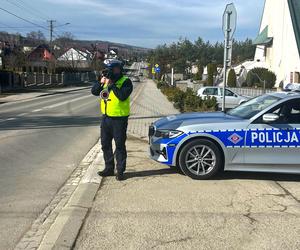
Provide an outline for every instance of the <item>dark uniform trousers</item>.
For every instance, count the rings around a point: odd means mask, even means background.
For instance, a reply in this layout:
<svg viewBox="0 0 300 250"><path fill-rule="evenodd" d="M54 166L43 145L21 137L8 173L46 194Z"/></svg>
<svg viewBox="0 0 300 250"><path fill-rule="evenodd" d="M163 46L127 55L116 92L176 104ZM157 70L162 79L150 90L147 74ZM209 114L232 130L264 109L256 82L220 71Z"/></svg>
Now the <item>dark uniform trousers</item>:
<svg viewBox="0 0 300 250"><path fill-rule="evenodd" d="M118 173L123 173L126 169L126 161L127 157L126 144L125 146L127 136L126 134L128 122L128 117L110 117L103 115L101 123L101 141L102 149L104 157L105 165L105 170L114 170L115 163L114 162L114 155L112 147L112 140L114 139L116 147L115 153L117 162L116 166Z"/></svg>

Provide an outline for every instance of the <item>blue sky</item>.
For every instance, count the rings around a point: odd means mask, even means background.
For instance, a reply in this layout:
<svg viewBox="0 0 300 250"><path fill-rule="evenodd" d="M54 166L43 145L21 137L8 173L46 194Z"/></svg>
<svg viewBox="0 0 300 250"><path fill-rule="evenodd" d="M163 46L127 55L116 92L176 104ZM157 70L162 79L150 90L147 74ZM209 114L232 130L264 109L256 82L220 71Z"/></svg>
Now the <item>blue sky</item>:
<svg viewBox="0 0 300 250"><path fill-rule="evenodd" d="M47 26L46 19L56 19L58 25L68 22L72 24L62 27L56 29L56 34L60 34L64 31L72 32L77 39L104 40L118 42L152 48L160 44L176 41L181 37L185 37L191 40L196 40L200 35L204 40L218 41L222 41L223 35L221 28L222 15L225 7L231 1L219 0L116 0L1 0L1 7L42 26ZM238 24L235 38L239 40L247 38L255 38L258 32L260 21L263 8L264 0L234 0L238 13ZM31 30L37 30L37 27L30 28L31 25L20 20L0 10L0 30L14 32L18 31L24 35ZM47 30L41 30L45 32L48 38ZM26 27L21 29L18 27Z"/></svg>

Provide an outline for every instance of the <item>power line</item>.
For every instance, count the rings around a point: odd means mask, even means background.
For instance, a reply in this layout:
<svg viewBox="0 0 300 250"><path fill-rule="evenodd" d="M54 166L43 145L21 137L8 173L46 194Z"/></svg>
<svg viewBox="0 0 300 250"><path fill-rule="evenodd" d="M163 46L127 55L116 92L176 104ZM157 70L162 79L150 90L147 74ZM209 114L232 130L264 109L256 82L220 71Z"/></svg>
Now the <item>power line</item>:
<svg viewBox="0 0 300 250"><path fill-rule="evenodd" d="M19 29L27 29L35 27L33 26L27 26L19 27L21 26L16 27L8 25L0 21L0 24L4 26L0 26L0 28L4 28Z"/></svg>
<svg viewBox="0 0 300 250"><path fill-rule="evenodd" d="M36 14L36 13L27 7L23 6L18 3L14 2L10 0L6 0L7 2L15 6L24 11L24 10L32 15L33 15L38 18L45 21L46 19L41 17L41 16Z"/></svg>
<svg viewBox="0 0 300 250"><path fill-rule="evenodd" d="M15 0L17 1L22 5L28 9L38 12L40 14L41 14L42 19L44 20L46 19L44 18L49 19L51 18L42 11L41 10L34 7L28 3L27 3L22 0Z"/></svg>
<svg viewBox="0 0 300 250"><path fill-rule="evenodd" d="M21 27L17 27L7 26L1 27L0 25L0 28L5 29L5 28L16 29L29 29L34 27L35 26Z"/></svg>
<svg viewBox="0 0 300 250"><path fill-rule="evenodd" d="M1 10L11 15L16 17L17 18L22 20L35 26L39 27L48 31L48 28L47 28L43 26L30 21L29 20L19 16L1 7L0 6L0 10Z"/></svg>

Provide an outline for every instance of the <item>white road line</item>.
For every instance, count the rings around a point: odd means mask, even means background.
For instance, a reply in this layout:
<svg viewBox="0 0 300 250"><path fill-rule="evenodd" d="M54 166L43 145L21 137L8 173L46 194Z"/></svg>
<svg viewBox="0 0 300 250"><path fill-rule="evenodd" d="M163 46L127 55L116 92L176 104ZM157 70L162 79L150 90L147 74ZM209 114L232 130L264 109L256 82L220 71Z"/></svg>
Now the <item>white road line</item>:
<svg viewBox="0 0 300 250"><path fill-rule="evenodd" d="M22 113L17 116L21 117L19 116L25 116L29 114L27 113Z"/></svg>
<svg viewBox="0 0 300 250"><path fill-rule="evenodd" d="M18 118L11 117L13 118L9 118L1 120L0 119L0 123L8 121L12 121Z"/></svg>
<svg viewBox="0 0 300 250"><path fill-rule="evenodd" d="M48 105L50 106L43 107L43 109L50 109L58 107L69 103L81 100L87 98L91 98L91 95L87 95L89 96L84 96L70 100L59 103L52 105Z"/></svg>
<svg viewBox="0 0 300 250"><path fill-rule="evenodd" d="M69 103L78 101L83 99L90 98L91 98L91 95L86 95L88 96L81 96L81 97L66 101L52 105L46 106L42 108L38 109L36 109L30 112L30 113L34 113L42 111L45 109L49 109L58 107ZM17 117L11 117L13 118L9 118L1 120L0 119L0 123L8 121L11 121L17 119ZM23 116L30 114L28 113L23 113L16 116L20 117Z"/></svg>
<svg viewBox="0 0 300 250"><path fill-rule="evenodd" d="M39 112L43 110L44 109L37 109L35 110L31 111L33 112Z"/></svg>

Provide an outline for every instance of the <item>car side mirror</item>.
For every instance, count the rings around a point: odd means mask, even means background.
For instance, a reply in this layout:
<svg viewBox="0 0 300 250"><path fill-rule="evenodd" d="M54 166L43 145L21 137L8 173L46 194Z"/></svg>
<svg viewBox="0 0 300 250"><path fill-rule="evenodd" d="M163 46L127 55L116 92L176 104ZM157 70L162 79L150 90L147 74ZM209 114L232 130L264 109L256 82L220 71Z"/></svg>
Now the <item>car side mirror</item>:
<svg viewBox="0 0 300 250"><path fill-rule="evenodd" d="M280 119L279 115L271 113L266 113L268 114L263 115L263 120L264 122L269 123L275 122Z"/></svg>

